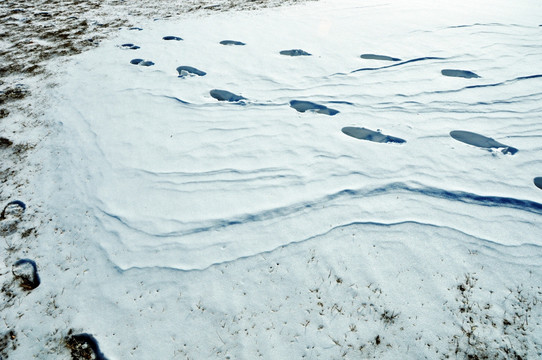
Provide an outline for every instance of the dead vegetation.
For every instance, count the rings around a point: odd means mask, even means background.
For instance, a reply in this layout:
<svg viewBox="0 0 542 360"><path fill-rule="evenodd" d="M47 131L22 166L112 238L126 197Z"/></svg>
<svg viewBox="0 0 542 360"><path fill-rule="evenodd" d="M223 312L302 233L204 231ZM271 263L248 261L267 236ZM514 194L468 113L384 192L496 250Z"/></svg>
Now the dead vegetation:
<svg viewBox="0 0 542 360"><path fill-rule="evenodd" d="M65 345L70 351L72 360L89 360L93 359L98 360L106 360L105 356L101 352L99 348L97 340L92 335L85 333L74 334L72 329L70 329L66 338L65 339Z"/></svg>
<svg viewBox="0 0 542 360"><path fill-rule="evenodd" d="M492 291L485 290L477 285L478 280L475 274L466 274L463 281L456 287L459 295L457 299L458 307L457 315L461 333L454 336L451 342L455 358L476 360L487 359L530 359L542 353L542 344L541 339L536 337L542 329L540 318L542 314L542 308L540 300L541 293L540 289L524 289L521 285L509 290L509 294L502 301L480 302L480 299L491 299ZM445 358L451 358L450 354Z"/></svg>
<svg viewBox="0 0 542 360"><path fill-rule="evenodd" d="M15 331L14 330L10 330L0 335L0 359L8 359L10 349L11 350L16 350L17 346L17 335Z"/></svg>

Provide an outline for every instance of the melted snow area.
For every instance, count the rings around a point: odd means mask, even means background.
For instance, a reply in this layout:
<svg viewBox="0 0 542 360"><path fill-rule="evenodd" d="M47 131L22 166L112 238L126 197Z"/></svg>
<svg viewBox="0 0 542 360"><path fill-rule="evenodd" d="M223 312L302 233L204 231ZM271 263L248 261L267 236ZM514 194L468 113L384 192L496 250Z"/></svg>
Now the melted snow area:
<svg viewBox="0 0 542 360"><path fill-rule="evenodd" d="M94 335L107 359L255 358L282 359L317 358L462 358L472 356L537 358L541 353L542 193L532 180L542 175L542 50L541 3L529 0L468 2L329 0L290 7L186 17L179 21L151 21L119 32L118 36L66 64L45 115L59 126L47 145L52 154L43 191L63 231L53 240L72 244L65 272L41 279L40 291L62 288L58 303L71 310L61 316L80 330ZM50 256L59 263L65 254Z"/></svg>

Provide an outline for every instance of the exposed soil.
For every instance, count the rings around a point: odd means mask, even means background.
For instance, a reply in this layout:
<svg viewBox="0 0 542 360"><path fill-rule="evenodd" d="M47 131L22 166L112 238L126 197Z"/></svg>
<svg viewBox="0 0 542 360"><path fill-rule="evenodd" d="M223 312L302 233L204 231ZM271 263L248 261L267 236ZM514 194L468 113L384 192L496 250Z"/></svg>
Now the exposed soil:
<svg viewBox="0 0 542 360"><path fill-rule="evenodd" d="M15 0L0 1L0 80L0 137L2 141L0 148L0 182L3 186L0 190L0 203L8 201L17 195L7 189L18 188L22 182L18 177L19 171L26 166L27 150L34 148L39 140L24 137L26 129L40 126L39 115L34 112L33 103L35 99L34 89L28 85L47 77L47 65L52 59L74 55L99 45L100 41L120 28L133 26L142 19L173 18L182 14L193 12L244 10L271 7L308 1L306 0L191 0L175 2L164 0L140 0L136 1L114 0L39 0L35 1ZM44 98L46 94L38 94ZM13 139L11 133L17 140Z"/></svg>

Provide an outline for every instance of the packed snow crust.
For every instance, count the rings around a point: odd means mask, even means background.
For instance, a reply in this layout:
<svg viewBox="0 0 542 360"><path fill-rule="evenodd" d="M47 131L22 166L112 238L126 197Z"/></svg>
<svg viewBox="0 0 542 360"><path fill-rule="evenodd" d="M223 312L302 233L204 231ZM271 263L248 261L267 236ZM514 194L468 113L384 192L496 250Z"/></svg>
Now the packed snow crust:
<svg viewBox="0 0 542 360"><path fill-rule="evenodd" d="M536 358L542 356L542 247L542 193L532 182L541 172L542 129L540 47L542 5L535 1L437 4L429 1L327 0L316 3L248 12L182 16L181 20L141 22L135 30L124 29L97 48L50 67L59 85L52 88L42 116L53 132L40 147L41 174L35 196L48 204L39 237L32 237L31 255L39 270L40 286L29 292L12 286L2 310L5 324L15 324L16 337L5 356L11 358L71 358L62 341L71 329L93 335L107 359L378 358ZM492 139L504 148L479 147L455 140L449 133L460 129ZM345 134L342 128L361 128L405 142L368 141ZM290 106L292 100L309 102L339 111L333 117L319 110L299 112ZM442 76L443 68L475 73L480 78ZM239 97L220 102L210 92L221 88ZM301 49L311 55L290 57L280 53L290 49ZM176 71L182 65L206 73L201 76ZM131 65L133 58L153 62L152 66ZM243 42L245 46L223 46L223 39ZM177 41L162 40L166 35L183 38ZM18 238L9 234L6 243ZM11 274L10 265L1 274Z"/></svg>

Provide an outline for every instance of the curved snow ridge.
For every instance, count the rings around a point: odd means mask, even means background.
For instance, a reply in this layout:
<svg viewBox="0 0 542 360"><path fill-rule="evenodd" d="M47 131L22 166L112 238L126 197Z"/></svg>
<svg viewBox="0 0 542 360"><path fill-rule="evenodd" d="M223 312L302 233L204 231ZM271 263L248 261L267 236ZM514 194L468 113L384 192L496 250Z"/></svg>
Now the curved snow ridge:
<svg viewBox="0 0 542 360"><path fill-rule="evenodd" d="M202 272L219 266L230 265L274 254L280 251L297 252L297 247L316 242L328 242L339 238L338 234L354 232L359 236L359 241L380 242L379 235L398 234L408 237L418 237L429 234L444 233L449 235L428 239L428 241L440 241L445 240L454 247L462 247L466 249L476 248L485 255L507 264L521 264L539 268L542 268L537 252L542 251L542 245L532 244L510 245L497 242L462 231L452 227L423 222L407 220L407 221L392 222L388 223L371 221L356 221L335 226L328 230L314 235L266 250L256 252L221 261L214 262L198 267L185 267L160 265L138 266L124 266L117 265L110 256L110 260L118 272L128 273L141 271L162 270L185 272Z"/></svg>
<svg viewBox="0 0 542 360"><path fill-rule="evenodd" d="M483 88L499 87L500 86L512 84L522 81L529 80L538 79L542 78L542 74L535 74L531 75L521 76L506 80L495 83L485 84L481 84L471 85L456 89L440 90L436 90L429 92L423 92L415 94L414 96L430 95L437 94L445 94L461 92L467 90ZM532 93L528 95L530 96L537 95L537 93Z"/></svg>
<svg viewBox="0 0 542 360"><path fill-rule="evenodd" d="M222 219L211 219L195 222L186 222L180 219L156 219L175 224L178 230L166 232L155 232L141 229L139 221L131 220L103 209L99 209L104 215L115 220L123 226L146 236L165 238L173 238L202 233L210 233L228 228L246 225L253 223L261 223L272 220L277 220L301 213L314 208L321 208L332 207L334 202L341 200L354 200L378 197L383 195L408 193L455 202L459 202L467 204L488 207L506 208L534 214L542 215L542 204L534 201L507 197L482 195L460 191L455 191L432 187L422 186L411 186L405 183L397 182L371 189L344 189L317 199L266 210L254 213L244 214Z"/></svg>
<svg viewBox="0 0 542 360"><path fill-rule="evenodd" d="M447 58L428 56L429 57L424 57L416 58L408 60L385 66L377 67L370 67L362 68L355 70L354 70L349 73L354 73L364 71L369 71L385 69L389 68L396 67L411 63L423 61L434 60L448 60L448 58Z"/></svg>
<svg viewBox="0 0 542 360"><path fill-rule="evenodd" d="M480 195L461 191L455 191L443 189L428 187L419 188L411 187L403 183L391 184L390 188L397 190L403 190L409 192L417 193L433 197L473 204L490 207L496 207L494 206L510 208L542 215L542 204L534 201L519 199L508 197ZM375 192L388 191L387 189L376 189Z"/></svg>
<svg viewBox="0 0 542 360"><path fill-rule="evenodd" d="M446 29L464 28L477 27L501 27L505 28L514 27L528 28L532 28L532 26L528 26L519 24L511 23L513 24L497 23L475 23L471 24L466 24L450 26L446 27Z"/></svg>
<svg viewBox="0 0 542 360"><path fill-rule="evenodd" d="M190 176L166 175L158 173L146 172L146 176L141 174L142 178L153 178L153 184L160 186L177 186L200 185L236 184L250 183L252 185L271 180L278 180L301 181L302 177L298 175L289 174L263 175L258 175L250 173L245 176L234 178L219 178L205 177L204 173L197 175ZM179 192L190 192L185 190L179 190L176 188ZM288 184L281 184L282 188Z"/></svg>

